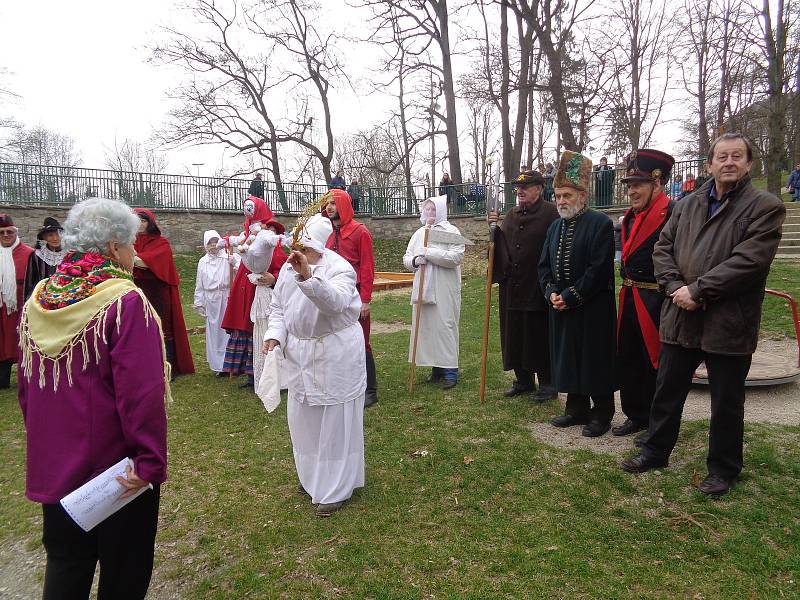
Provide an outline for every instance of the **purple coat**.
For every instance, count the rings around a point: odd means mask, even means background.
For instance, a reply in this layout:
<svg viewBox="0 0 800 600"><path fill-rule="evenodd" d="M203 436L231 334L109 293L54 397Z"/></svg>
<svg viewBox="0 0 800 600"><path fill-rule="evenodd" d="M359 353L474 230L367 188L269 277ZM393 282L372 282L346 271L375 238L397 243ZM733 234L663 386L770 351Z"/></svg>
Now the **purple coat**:
<svg viewBox="0 0 800 600"><path fill-rule="evenodd" d="M72 367L73 384L69 387L66 375L66 358L60 359L61 375L57 393L52 388L52 363L45 364L46 386L40 390L38 383L39 359L34 352L31 381L20 375L19 398L27 433L27 464L26 497L35 502L54 503L126 456L134 459L136 475L150 483L159 484L165 482L167 460L164 368L161 335L153 318L146 325L143 301L135 290L123 296L119 331L116 325L116 302L108 310L105 332L108 345L99 342L100 362L94 362L94 343L90 345L90 362L82 371L83 361L80 350L74 352Z"/></svg>

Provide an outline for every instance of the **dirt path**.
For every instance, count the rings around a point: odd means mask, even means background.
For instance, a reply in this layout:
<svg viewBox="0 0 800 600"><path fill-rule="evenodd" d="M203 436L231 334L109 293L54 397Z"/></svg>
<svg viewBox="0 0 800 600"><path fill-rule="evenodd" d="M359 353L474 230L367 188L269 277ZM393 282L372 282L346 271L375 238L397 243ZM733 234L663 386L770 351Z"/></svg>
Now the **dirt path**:
<svg viewBox="0 0 800 600"><path fill-rule="evenodd" d="M786 425L800 425L800 381L794 383L780 386L747 388L745 410L745 422L768 423ZM631 439L627 437L619 438L609 434L592 439L581 436L580 427L561 429L555 428L548 423L535 422L527 425L536 439L551 446L570 449L582 449L619 456L631 451ZM708 419L710 415L710 404L708 388L701 386L694 386L688 396L683 415L683 421L694 421ZM770 340L766 339L759 342L759 349L779 354L796 360L797 346L794 340ZM616 410L613 425L621 424L625 419L619 404L619 393L615 394ZM566 396L561 395L560 401L562 407Z"/></svg>

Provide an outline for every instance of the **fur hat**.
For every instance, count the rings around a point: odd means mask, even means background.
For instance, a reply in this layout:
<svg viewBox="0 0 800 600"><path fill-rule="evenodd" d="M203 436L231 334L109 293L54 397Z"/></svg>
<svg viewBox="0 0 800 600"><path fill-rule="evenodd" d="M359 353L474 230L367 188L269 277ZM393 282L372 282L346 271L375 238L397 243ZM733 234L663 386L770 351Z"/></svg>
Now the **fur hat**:
<svg viewBox="0 0 800 600"><path fill-rule="evenodd" d="M60 224L55 218L51 217L46 217L44 220L43 226L37 234L37 240L42 240L44 235L49 232L58 231L64 231Z"/></svg>
<svg viewBox="0 0 800 600"><path fill-rule="evenodd" d="M665 182L669 179L671 171L675 161L674 157L661 151L650 149L643 149L631 152L626 158L625 176L620 180L624 183L635 181L654 181L658 179Z"/></svg>
<svg viewBox="0 0 800 600"><path fill-rule="evenodd" d="M579 153L567 150L564 150L561 154L558 167L553 182L553 188L568 187L572 187L579 190L588 191L592 169L592 160Z"/></svg>

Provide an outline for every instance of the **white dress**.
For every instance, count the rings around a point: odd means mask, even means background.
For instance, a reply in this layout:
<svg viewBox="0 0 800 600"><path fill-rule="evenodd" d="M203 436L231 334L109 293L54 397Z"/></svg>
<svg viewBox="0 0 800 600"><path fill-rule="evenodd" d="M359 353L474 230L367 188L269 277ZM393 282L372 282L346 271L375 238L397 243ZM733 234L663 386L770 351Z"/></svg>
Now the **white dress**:
<svg viewBox="0 0 800 600"><path fill-rule="evenodd" d="M220 250L216 255L207 254L200 258L197 268L196 284L193 305L196 309L202 307L205 314L206 324L205 330L206 346L206 356L211 371L222 372L226 346L230 335L220 326L226 309L231 283L231 271L239 266L232 267L229 262L229 255L225 252ZM234 254L235 259L238 264L238 257Z"/></svg>
<svg viewBox="0 0 800 600"><path fill-rule="evenodd" d="M416 362L417 366L427 366L445 368L457 368L459 357L459 326L461 302L461 265L465 249L464 245L430 243L424 252L427 262L425 266L425 288L420 316L419 338L417 343ZM414 337L414 327L417 312L420 308L417 303L421 269L412 265L413 257L423 254L425 226L416 231L409 242L403 261L406 268L415 272L411 301L412 307L412 330L409 348L409 361L410 363ZM440 230L460 234L459 230L448 222L444 221L432 226L431 230Z"/></svg>
<svg viewBox="0 0 800 600"><path fill-rule="evenodd" d="M312 278L300 282L288 261L282 268L273 292L268 329L264 339L275 339L280 342L285 358L283 362L288 381L287 415L297 473L300 481L315 503L327 504L347 500L355 489L364 485L363 401L366 386L365 353L363 334L358 321L361 303L356 287L356 275L349 263L332 251L325 249L317 265L312 266Z"/></svg>

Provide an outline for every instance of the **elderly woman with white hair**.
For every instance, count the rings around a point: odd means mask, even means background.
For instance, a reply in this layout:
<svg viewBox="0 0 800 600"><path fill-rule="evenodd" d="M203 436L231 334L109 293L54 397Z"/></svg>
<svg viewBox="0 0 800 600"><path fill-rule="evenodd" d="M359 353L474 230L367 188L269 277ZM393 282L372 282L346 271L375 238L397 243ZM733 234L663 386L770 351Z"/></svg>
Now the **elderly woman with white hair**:
<svg viewBox="0 0 800 600"><path fill-rule="evenodd" d="M166 426L165 399L169 392L168 373L160 321L141 290L133 282L134 243L140 219L123 202L93 197L75 205L67 215L63 240L67 253L53 276L38 283L21 314L19 398L27 434L26 497L43 505L43 542L47 555L43 598L88 598L96 566L100 562L98 599L145 598L151 575L159 505L159 485L166 480ZM126 457L130 459L125 475L117 478L121 499L153 486L88 532L80 528L60 506L59 500Z"/></svg>
<svg viewBox="0 0 800 600"><path fill-rule="evenodd" d="M267 353L282 348L288 384L287 415L300 491L310 497L316 508L316 516L327 517L339 510L356 489L364 485L363 399L366 387L365 342L359 321L361 302L356 285L356 274L350 263L335 252L324 248L323 242L306 237L301 240L302 248L293 250L282 268L273 292L263 350Z"/></svg>

